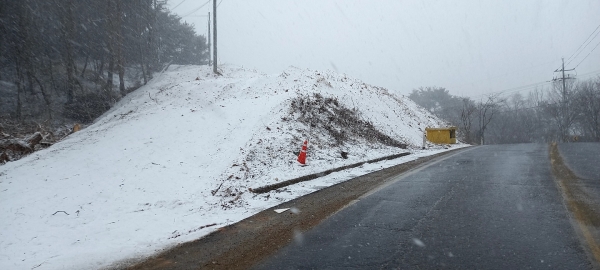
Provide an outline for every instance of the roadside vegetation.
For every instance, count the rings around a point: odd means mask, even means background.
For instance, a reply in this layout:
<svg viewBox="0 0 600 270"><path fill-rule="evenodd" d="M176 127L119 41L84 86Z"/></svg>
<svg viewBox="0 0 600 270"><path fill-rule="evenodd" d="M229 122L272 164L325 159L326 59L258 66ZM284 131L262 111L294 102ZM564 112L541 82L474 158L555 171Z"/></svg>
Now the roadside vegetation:
<svg viewBox="0 0 600 270"><path fill-rule="evenodd" d="M459 139L472 144L496 144L546 142L572 142L583 141L600 142L600 77L577 81L569 80L564 89L562 83L556 83L547 88L538 88L524 95L518 92L511 95L503 95L499 93L485 96L479 99L474 99L452 95L449 90L442 87L423 87L413 90L409 97L418 104L424 107L437 116L448 121L459 128L458 133Z"/></svg>
<svg viewBox="0 0 600 270"><path fill-rule="evenodd" d="M193 27L165 8L166 1L146 0L125 1L113 0L104 1L96 0L26 0L22 1L5 1L0 6L0 138L0 155L5 151L8 140L24 140L39 131L45 144L35 146L49 145L73 131L75 124L89 124L128 93L147 83L155 72L161 71L170 64L208 64L208 51L205 37L196 34ZM19 157L10 153L9 160Z"/></svg>

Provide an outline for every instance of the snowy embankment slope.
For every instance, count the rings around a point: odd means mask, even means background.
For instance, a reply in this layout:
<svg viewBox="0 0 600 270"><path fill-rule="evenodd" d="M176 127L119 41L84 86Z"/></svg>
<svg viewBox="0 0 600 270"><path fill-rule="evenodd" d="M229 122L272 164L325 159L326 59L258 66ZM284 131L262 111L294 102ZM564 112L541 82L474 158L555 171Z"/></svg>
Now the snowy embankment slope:
<svg viewBox="0 0 600 270"><path fill-rule="evenodd" d="M291 68L280 74L269 76L239 68L226 66L221 77L212 76L208 67L188 66L174 66L125 98L92 125L49 148L0 167L0 269L98 269L136 257L147 256L170 246L194 239L285 201L374 170L445 150L415 150L422 142L422 132L426 126L441 126L442 122L404 97L395 97L386 90L331 72L318 72ZM409 150L412 155L396 160L387 161L329 175L320 179L292 186L279 191L258 195L250 193L249 189L336 167ZM308 166L298 166L295 154L305 139L309 140ZM409 144L409 149L394 147L399 143ZM338 121L336 115L341 113L349 120ZM341 158L341 150L348 153L348 159ZM356 136L355 130L365 131Z"/></svg>

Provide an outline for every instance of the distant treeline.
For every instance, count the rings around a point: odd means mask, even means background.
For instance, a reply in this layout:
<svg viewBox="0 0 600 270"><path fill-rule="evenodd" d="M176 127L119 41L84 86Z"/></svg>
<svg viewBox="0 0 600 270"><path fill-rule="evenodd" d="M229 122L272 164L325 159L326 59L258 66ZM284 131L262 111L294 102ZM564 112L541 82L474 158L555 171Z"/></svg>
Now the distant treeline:
<svg viewBox="0 0 600 270"><path fill-rule="evenodd" d="M205 36L196 35L192 25L182 22L180 17L170 13L165 7L166 1L147 0L10 0L0 2L0 115L1 119L36 120L70 119L83 122L89 122L109 108L116 101L132 89L146 83L151 77L152 73L160 70L169 64L207 64L208 54Z"/></svg>
<svg viewBox="0 0 600 270"><path fill-rule="evenodd" d="M413 90L409 97L417 103L443 119L458 127L459 138L468 143L479 144L496 144L511 143L591 141L600 142L600 77L584 80L570 80L564 85L560 82L554 83L550 88L538 88L524 95L518 92L508 96L497 94L487 95L478 100L451 95L448 90L442 87L423 87Z"/></svg>

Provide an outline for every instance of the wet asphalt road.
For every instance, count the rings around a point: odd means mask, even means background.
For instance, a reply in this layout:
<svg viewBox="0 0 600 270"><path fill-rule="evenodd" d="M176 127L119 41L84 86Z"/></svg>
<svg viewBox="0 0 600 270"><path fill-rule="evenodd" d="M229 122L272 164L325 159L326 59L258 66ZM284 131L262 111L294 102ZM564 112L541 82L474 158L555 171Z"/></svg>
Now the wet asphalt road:
<svg viewBox="0 0 600 270"><path fill-rule="evenodd" d="M552 175L547 144L520 144L476 147L456 154L417 170L400 176L390 184L356 201L310 230L296 235L294 241L269 258L254 267L258 269L439 269L592 269L591 258L586 255L584 245L575 232L569 212L563 203L562 195ZM572 170L582 177L592 176L590 181L600 181L596 173L600 158L594 148L580 146L591 151L573 149L568 145L560 145L559 150L568 165L577 164Z"/></svg>

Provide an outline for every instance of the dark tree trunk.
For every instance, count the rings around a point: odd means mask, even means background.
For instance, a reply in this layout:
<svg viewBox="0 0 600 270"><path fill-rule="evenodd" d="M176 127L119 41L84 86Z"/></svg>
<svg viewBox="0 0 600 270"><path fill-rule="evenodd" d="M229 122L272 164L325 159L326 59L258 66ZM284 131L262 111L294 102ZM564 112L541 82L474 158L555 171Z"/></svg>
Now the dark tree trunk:
<svg viewBox="0 0 600 270"><path fill-rule="evenodd" d="M73 46L75 27L74 14L74 4L73 0L67 0L67 2L63 4L66 5L65 10L65 14L63 14L63 43L65 49L63 59L65 66L67 79L66 83L67 99L67 103L72 103L74 100L74 93L76 80L74 74L76 70L74 62L74 50Z"/></svg>
<svg viewBox="0 0 600 270"><path fill-rule="evenodd" d="M49 119L52 119L52 113L51 102L49 97L45 90L43 85L38 78L34 76L35 77L33 77L39 86L44 100L47 106Z"/></svg>
<svg viewBox="0 0 600 270"><path fill-rule="evenodd" d="M108 91L112 91L113 87L113 77L114 63L114 59L111 57L110 56L109 63L107 73L107 89ZM109 54L112 55L112 52ZM109 50L110 52L110 49Z"/></svg>
<svg viewBox="0 0 600 270"><path fill-rule="evenodd" d="M146 73L145 67L143 61L143 59L141 64L140 62L140 66L142 71L143 81L145 86L146 85L148 81L148 79Z"/></svg>
<svg viewBox="0 0 600 270"><path fill-rule="evenodd" d="M16 118L20 121L22 121L22 103L21 98L22 86L20 80L17 80L17 103L16 114Z"/></svg>
<svg viewBox="0 0 600 270"><path fill-rule="evenodd" d="M127 94L125 89L124 80L124 76L125 72L124 68L123 41L123 30L122 32L123 25L122 2L118 0L116 3L116 10L115 14L116 24L114 28L114 32L116 39L116 47L117 67L119 78L119 89L121 96L125 96Z"/></svg>
<svg viewBox="0 0 600 270"><path fill-rule="evenodd" d="M89 54L86 54L86 56L83 69L82 70L80 77L84 78L85 72L87 68L88 64L89 56Z"/></svg>

